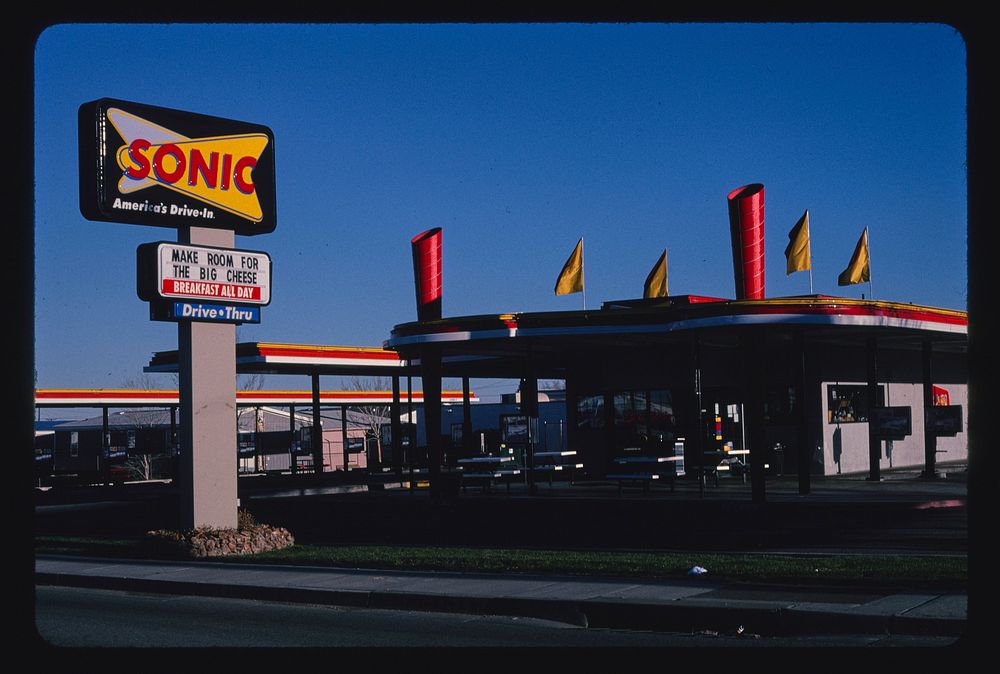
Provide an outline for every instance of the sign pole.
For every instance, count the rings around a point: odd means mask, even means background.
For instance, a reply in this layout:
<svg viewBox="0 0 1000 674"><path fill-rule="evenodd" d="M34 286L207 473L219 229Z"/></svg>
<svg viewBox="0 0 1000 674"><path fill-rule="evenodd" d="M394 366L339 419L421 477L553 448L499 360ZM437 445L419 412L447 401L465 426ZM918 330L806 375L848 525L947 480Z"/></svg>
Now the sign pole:
<svg viewBox="0 0 1000 674"><path fill-rule="evenodd" d="M237 445L236 410L235 324L183 321L178 323L179 372L179 398L181 413L180 463L181 525L184 529L208 526L218 528L237 528L237 470L235 449ZM195 227L178 229L179 243L234 247L234 231Z"/></svg>
<svg viewBox="0 0 1000 674"><path fill-rule="evenodd" d="M180 524L184 527L236 528L238 521L235 323L259 322L259 306L270 302L270 258L260 251L181 250L182 244L232 248L236 234L248 236L272 233L276 226L273 132L266 126L116 99L103 98L81 104L77 112L81 214L88 220L176 229L178 244L165 260L158 253L167 246L143 244L137 251L137 295L150 303L150 320L178 321L180 435L179 440Z"/></svg>

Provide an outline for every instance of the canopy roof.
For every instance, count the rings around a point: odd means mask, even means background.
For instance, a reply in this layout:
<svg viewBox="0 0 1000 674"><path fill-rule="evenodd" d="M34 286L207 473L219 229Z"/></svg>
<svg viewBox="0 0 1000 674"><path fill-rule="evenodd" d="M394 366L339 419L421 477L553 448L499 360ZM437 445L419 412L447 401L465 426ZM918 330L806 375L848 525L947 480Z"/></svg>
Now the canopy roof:
<svg viewBox="0 0 1000 674"><path fill-rule="evenodd" d="M798 333L811 343L839 346L860 346L874 336L881 346L917 350L928 340L936 351L967 353L968 321L967 312L897 302L814 295L746 300L730 300L691 294L657 299L608 301L596 310L515 313L452 317L397 325L382 348L254 342L236 344L236 372L309 375L420 376L420 358L425 346L433 345L442 355L443 376L517 378L524 376L529 359L538 377L563 378L572 359L604 349L633 350L639 358L643 350L687 343L697 338L704 346L735 347L746 329L765 330L770 339L789 340ZM177 372L178 351L156 352L145 370L149 372Z"/></svg>
<svg viewBox="0 0 1000 674"><path fill-rule="evenodd" d="M393 351L375 347L294 344L263 342L245 342L236 344L236 367L238 373L348 375L381 377L410 374L407 364ZM147 372L178 372L178 350L155 352L149 364L143 369Z"/></svg>
<svg viewBox="0 0 1000 674"><path fill-rule="evenodd" d="M649 300L627 300L607 302L598 310L524 313L456 317L396 325L386 346L416 364L424 348L433 345L442 355L443 376L505 377L520 376L530 358L537 376L561 378L572 360L610 348L641 355L644 349L683 344L697 338L702 344L721 347L736 346L741 335L750 329L775 340L789 339L801 333L810 343L861 347L869 337L876 337L880 346L920 350L922 343L929 340L936 351L967 352L968 319L966 312L886 301L860 300L817 295L751 300L731 300L689 295Z"/></svg>
<svg viewBox="0 0 1000 674"><path fill-rule="evenodd" d="M89 389L36 389L35 394L35 407L167 407L179 405L178 390ZM237 406L309 406L312 401L312 391L279 391L252 390L236 392ZM392 391L320 391L320 405L389 405L392 401ZM442 391L442 403L462 403L462 391ZM423 392L414 390L411 395L413 404L423 404ZM401 392L401 403L407 403L407 394L405 390ZM477 398L470 392L470 402L478 402Z"/></svg>

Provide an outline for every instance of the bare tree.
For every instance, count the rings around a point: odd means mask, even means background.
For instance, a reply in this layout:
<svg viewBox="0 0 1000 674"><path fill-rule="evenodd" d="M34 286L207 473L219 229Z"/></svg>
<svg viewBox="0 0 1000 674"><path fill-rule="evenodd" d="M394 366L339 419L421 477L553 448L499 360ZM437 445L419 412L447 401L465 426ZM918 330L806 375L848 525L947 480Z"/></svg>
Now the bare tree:
<svg viewBox="0 0 1000 674"><path fill-rule="evenodd" d="M153 454L145 451L128 455L123 465L134 479L145 480L153 479L158 465L163 457L163 453ZM162 426L162 411L158 408L141 407L123 410L131 420L132 430L136 431L156 428ZM131 390L163 390L153 379L148 372L138 376L122 379L122 387ZM173 374L171 383L176 387L177 383L177 375ZM141 446L134 448L141 450Z"/></svg>
<svg viewBox="0 0 1000 674"><path fill-rule="evenodd" d="M145 453L131 455L127 458L124 465L134 479L147 481L153 479L154 471L154 467L156 456Z"/></svg>
<svg viewBox="0 0 1000 674"><path fill-rule="evenodd" d="M392 406L387 404L378 403L357 405L354 409L358 422L365 430L366 440L373 439L376 444L378 458L380 461L382 456L381 433L381 426L391 420ZM356 376L350 378L345 385L347 390L360 392L377 391L383 392L391 390L391 381L385 377L364 377Z"/></svg>
<svg viewBox="0 0 1000 674"><path fill-rule="evenodd" d="M258 391L263 390L264 386L265 378L264 374L259 372L237 374L236 381L236 389L239 391ZM252 415L254 422L254 431L263 431L259 406L254 407L237 408L237 424L238 428L242 427L244 421L247 417ZM235 339L237 343L241 342L243 335L243 325L237 325L235 331Z"/></svg>
<svg viewBox="0 0 1000 674"><path fill-rule="evenodd" d="M175 389L179 386L179 375L176 373L167 373L166 381L153 376L147 372L142 372L140 375L124 378L121 385L123 388L137 390L152 390ZM157 376L162 377L163 373Z"/></svg>
<svg viewBox="0 0 1000 674"><path fill-rule="evenodd" d="M263 373L237 374L236 390L245 391L259 391L263 389L264 377ZM238 408L238 428L242 427L245 419L249 416L255 419L254 428L257 431L263 431L263 428L259 428L260 424L259 406Z"/></svg>

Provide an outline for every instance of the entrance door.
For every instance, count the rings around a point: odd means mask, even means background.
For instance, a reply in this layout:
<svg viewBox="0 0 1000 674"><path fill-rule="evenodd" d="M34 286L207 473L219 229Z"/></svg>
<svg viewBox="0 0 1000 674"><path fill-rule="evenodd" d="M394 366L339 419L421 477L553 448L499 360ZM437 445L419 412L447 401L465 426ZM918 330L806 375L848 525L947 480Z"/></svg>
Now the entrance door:
<svg viewBox="0 0 1000 674"><path fill-rule="evenodd" d="M702 405L702 430L705 451L721 451L727 447L731 450L743 450L746 446L746 427L743 401L733 391L716 389L707 389L703 392Z"/></svg>

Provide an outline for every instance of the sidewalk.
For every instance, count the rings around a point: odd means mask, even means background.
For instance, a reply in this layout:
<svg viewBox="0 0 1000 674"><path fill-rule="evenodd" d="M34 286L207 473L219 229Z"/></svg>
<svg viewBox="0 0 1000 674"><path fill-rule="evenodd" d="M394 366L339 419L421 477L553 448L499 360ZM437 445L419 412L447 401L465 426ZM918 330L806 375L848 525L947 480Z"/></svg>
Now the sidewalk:
<svg viewBox="0 0 1000 674"><path fill-rule="evenodd" d="M898 634L960 637L966 628L967 594L780 586L746 585L713 581L709 575L683 580L648 580L511 574L507 575L417 571L394 571L207 562L183 562L105 559L69 556L36 555L35 584L332 605L365 608L522 616L547 619L582 626L679 632L713 631L717 633L771 636L801 634Z"/></svg>

